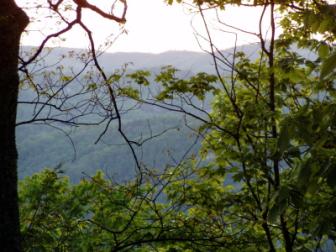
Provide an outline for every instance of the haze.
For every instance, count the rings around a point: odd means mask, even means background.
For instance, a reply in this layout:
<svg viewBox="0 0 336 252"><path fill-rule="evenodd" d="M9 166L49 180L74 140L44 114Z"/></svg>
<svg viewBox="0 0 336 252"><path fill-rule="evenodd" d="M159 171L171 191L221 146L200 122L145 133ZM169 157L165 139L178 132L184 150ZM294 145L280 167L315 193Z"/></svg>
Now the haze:
<svg viewBox="0 0 336 252"><path fill-rule="evenodd" d="M114 41L118 34L122 33L108 50L110 52L146 52L157 53L174 50L183 51L202 51L194 33L204 34L204 26L199 15L194 15L187 5L176 4L169 6L162 0L128 0L127 24L123 27L108 20L104 19L89 11L85 11L83 14L84 19L93 33L96 44L101 45L108 41ZM220 14L222 21L234 26L253 32L257 31L258 18L260 14L261 10L257 8L232 7L226 9L226 11ZM29 32L22 39L22 45L39 45L45 36L61 28L53 18L42 18L48 14L42 12L37 14L29 13L30 16L35 15L39 16L43 22L36 22L27 28ZM84 34L79 28L75 28L73 31L62 37L65 41L57 39L47 45L77 48L88 48L88 40ZM212 34L216 34L215 41L220 49L224 49L232 47L235 42L235 36L231 34L220 31L228 28L211 24L216 17L214 13L208 13L208 19L212 28ZM237 44L239 45L258 41L255 36L239 33ZM95 0L90 3L99 5L109 12L109 3L113 1L101 1ZM21 6L27 6L30 4L28 0L20 0L16 2ZM203 49L207 49L207 42L198 37Z"/></svg>

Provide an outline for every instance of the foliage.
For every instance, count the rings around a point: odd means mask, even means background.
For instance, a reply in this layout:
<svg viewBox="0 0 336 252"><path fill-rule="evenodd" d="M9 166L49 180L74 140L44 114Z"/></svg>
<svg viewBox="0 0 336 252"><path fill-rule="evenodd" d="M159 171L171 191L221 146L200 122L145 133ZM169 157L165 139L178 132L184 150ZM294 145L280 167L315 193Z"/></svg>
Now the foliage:
<svg viewBox="0 0 336 252"><path fill-rule="evenodd" d="M323 243L334 243L336 227L333 219L335 215L335 121L335 55L334 51L335 33L335 15L334 6L324 1L276 1L262 2L256 1L252 4L248 1L193 1L203 15L206 8L221 8L228 4L260 5L271 12L271 35L265 36L260 30L260 55L256 60L248 58L241 52L234 53L234 64L228 65L232 75L221 74L220 67L224 68L229 60L217 48L208 37L217 72L216 80L219 84L208 82L202 91L214 94L212 111L199 119L205 124L199 129L205 136L201 153L204 159L212 160L211 165L198 169L196 174L202 173L184 184L194 190L199 186L207 188L207 192L197 191L194 196L183 193L185 198L183 203L192 207L200 204L194 197L207 204L218 191L221 197L217 203L223 202L229 205L214 215L225 223L237 223L229 234L233 240L238 240L235 234L240 233L239 239L252 242L251 249L268 249L273 252L277 249L307 251L323 248ZM192 88L203 81L191 78L188 82L175 76L176 70L169 68L158 76L156 81L163 82L163 89L156 97L164 104L179 99L187 100L187 104L195 107L195 100L187 99L190 95L199 100L204 100L205 95L196 95ZM276 7L281 16L280 24L283 30L278 39L275 39L275 19L274 15ZM237 188L232 191L225 191L225 178L224 174L232 177ZM211 215L211 206L207 205L199 212L208 216L200 221L205 226ZM208 184L218 180L219 186L214 190ZM196 114L185 112L190 116L197 118ZM186 111L184 104L180 110ZM202 10L203 3L208 5Z"/></svg>
<svg viewBox="0 0 336 252"><path fill-rule="evenodd" d="M134 85L119 90L121 94L138 102L185 115L202 123L191 128L204 140L198 156L188 162L179 163L176 167L168 167L161 172L147 171L143 173L143 183L131 182L124 185L115 185L98 174L90 180L83 180L78 185L70 186L65 178L59 178L55 172L48 171L24 180L21 188L22 228L27 244L33 244L44 249L54 249L63 246L67 250L74 248L100 250L187 251L311 251L327 250L329 245L335 246L336 232L336 160L335 47L335 15L334 6L322 1L222 1L193 1L203 15L203 3L208 8L223 8L229 4L253 6L258 5L270 10L272 16L270 36L266 39L261 31L258 35L260 42L259 56L253 60L241 52L235 52L232 63L210 42L217 75L199 73L189 78L181 78L174 67L166 67L154 77L156 83L151 85L148 71L138 71L128 75ZM275 40L275 8L281 15L282 34ZM208 111L202 105L212 98L212 110ZM229 66L230 74L220 72L225 62ZM150 89L143 97L143 88ZM309 51L312 55L301 53Z"/></svg>
<svg viewBox="0 0 336 252"><path fill-rule="evenodd" d="M138 189L132 182L122 186L115 185L103 177L102 173L98 172L93 178L85 179L75 185L70 185L67 177L60 176L56 171L45 170L21 181L20 186L21 221L22 233L24 237L24 244L27 251L49 251L53 250L70 251L111 251L123 246L125 241L133 245L128 239L150 237L155 227L150 227L151 212L149 207L142 197L146 197L146 193L150 193L149 188ZM132 227L128 228L129 223L132 223ZM144 230L138 232L140 228Z"/></svg>
<svg viewBox="0 0 336 252"><path fill-rule="evenodd" d="M119 185L104 177L101 171L91 178L85 179L75 185L70 185L68 178L63 176L56 170L47 169L30 177L25 178L20 184L21 228L24 240L25 251L122 251L126 250L143 251L187 251L200 245L212 246L211 236L204 236L204 229L198 225L193 214L188 218L185 210L172 202L169 204L163 203L161 192L166 188L164 184L160 185L150 183L140 186L135 182L129 182L123 185ZM165 183L172 179L172 174L159 181ZM173 187L168 190L172 192Z"/></svg>

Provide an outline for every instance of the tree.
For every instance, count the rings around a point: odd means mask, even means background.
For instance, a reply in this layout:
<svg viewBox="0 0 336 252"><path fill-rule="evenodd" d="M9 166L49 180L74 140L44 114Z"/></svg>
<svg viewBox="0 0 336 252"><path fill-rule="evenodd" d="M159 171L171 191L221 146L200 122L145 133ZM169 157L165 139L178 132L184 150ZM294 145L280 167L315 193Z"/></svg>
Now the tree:
<svg viewBox="0 0 336 252"><path fill-rule="evenodd" d="M147 184L140 186L136 183L135 194L130 195L124 209L136 214L121 232L115 218L119 211L111 212L118 204L113 196L108 198L96 213L101 217L91 228L100 230L92 235L103 244L108 244L105 250L136 249L140 250L205 251L328 251L327 245L334 245L336 228L335 217L335 123L334 50L334 8L323 1L303 2L255 2L263 7L261 21L268 8L271 18L271 31L266 39L262 30L252 36L260 37L258 56L252 59L235 47L233 55L224 55L213 42L206 16L209 5L202 5L196 0L196 7L204 21L207 33L201 38L211 43L209 52L213 59L215 68L214 74L198 73L187 78L180 78L178 69L166 67L155 77L155 83L150 85L150 72L141 71L125 74L126 78L139 84L139 88L118 86L118 77L113 84L122 93L139 102L183 114L188 125L203 138L203 146L198 157L174 167L169 167L162 172L149 171L144 175ZM281 23L283 31L279 38L275 38L275 8L282 13ZM220 9L232 3L224 1L209 1L210 7ZM45 216L37 214L41 223L60 223L52 219L54 215ZM39 198L39 194L35 194L26 189L22 193L28 193L30 198ZM47 175L37 176L28 182L34 184ZM212 107L209 111L204 105L210 97L212 101ZM37 208L26 204L28 216ZM150 89L145 97L140 97L145 86ZM40 230L36 235L49 235L48 230ZM107 185L100 179L101 191ZM74 216L73 220L82 221L83 217ZM221 20L218 14L218 22L227 27ZM72 233L68 237L82 237ZM320 23L321 17L329 21ZM85 223L92 223L91 219L85 219ZM192 119L200 122L191 125ZM118 223L125 221L124 214ZM51 196L51 205L56 200ZM71 242L65 241L65 245L70 246ZM166 201L160 202L159 195ZM320 33L320 37L315 37L315 33ZM69 212L61 213L69 217ZM115 186L113 192L119 190Z"/></svg>
<svg viewBox="0 0 336 252"><path fill-rule="evenodd" d="M233 1L193 1L203 20L205 27L205 35L200 35L200 39L209 42L209 53L213 58L216 76L200 73L187 80L178 77L178 70L171 67L166 68L156 77L156 81L161 84L162 90L148 99L138 98L141 102L181 113L202 122L203 126L196 130L205 135L203 146L203 158L213 160L210 165L196 168L190 180L177 182L172 195L194 214L195 221L199 221L209 229L224 232L234 241L243 241L244 247L252 250L265 249L275 251L280 248L288 251L322 249L327 239L334 244L335 228L334 218L335 208L334 154L335 150L334 94L335 64L335 17L334 6L325 1ZM208 9L216 9L218 23L225 31L232 28L235 35L239 30L259 38L259 50L255 60L250 58L235 48L232 55L226 55L215 45L213 36L205 14ZM257 6L261 7L260 24L264 23L266 12L269 16L268 32L264 32L261 25L256 33L233 27L223 22L220 17L220 10L231 4L243 5L253 8ZM205 102L209 92L214 95L211 113L199 106L197 100ZM232 189L224 187L227 175L231 177L238 188ZM277 39L276 25L281 25L283 30ZM276 14L280 15L280 21L276 21ZM206 211L212 218L203 216ZM322 213L316 217L317 208Z"/></svg>
<svg viewBox="0 0 336 252"><path fill-rule="evenodd" d="M1 108L0 139L2 147L0 160L2 169L0 177L0 205L1 203L0 218L1 223L0 230L0 239L3 251L21 251L19 227L19 217L17 191L17 153L15 143L15 137L16 115L18 92L19 85L18 68L20 37L29 22L29 19L22 9L17 6L14 0L5 0L1 2L0 19L0 43L2 47L0 61L0 96ZM106 12L84 0L77 0L67 3L62 0L55 1L46 1L47 6L51 12L61 17L66 27L55 33L49 35L45 38L36 52L28 60L21 60L21 64L20 69L28 74L27 66L35 60L42 51L46 44L51 38L59 36L71 30L75 25L79 25L88 34L91 44L91 54L99 70L99 67L96 58L95 47L93 43L91 31L85 25L82 20L81 14L83 9L88 9L97 13L101 16L119 23L124 23L127 8L127 4L125 0L120 1L123 6L123 10L120 17ZM71 9L75 12L75 18L69 22L64 13L64 5L67 5L69 10L69 4Z"/></svg>
<svg viewBox="0 0 336 252"><path fill-rule="evenodd" d="M46 250L54 250L71 251L75 250L112 251L151 251L155 248L165 250L201 246L208 246L215 247L217 244L211 245L212 240L203 233L195 235L194 225L188 223L187 217L182 209L164 202L160 199L163 188L156 183L168 183L170 175L165 178L155 181L154 177L151 183L147 183L140 186L136 181L130 181L122 185L118 185L99 172L93 177L84 179L76 185L70 185L68 179L56 170L46 170L20 181L20 196L21 224L24 240L23 244L25 251Z"/></svg>
<svg viewBox="0 0 336 252"><path fill-rule="evenodd" d="M253 1L219 1L192 1L203 20L206 33L198 38L209 42L209 51L214 63L214 74L198 73L188 78L179 78L177 68L165 67L155 78L155 87L151 89L148 72L122 73L128 78L139 85L138 89L131 86L124 88L117 85L122 77L117 73L108 79L93 56L94 63L108 91L114 114L109 118L119 120L119 129L122 133L118 108L115 101L114 90L139 102L183 114L188 124L191 117L202 125L193 128L203 139L203 147L198 158L175 167L169 167L160 174L150 171L141 174L149 183L135 182L125 187L114 187L98 176L71 191L63 179L58 179L56 173L48 172L27 181L28 189L23 190L23 213L32 225L24 230L30 239L45 248L51 246L56 249L63 240L65 247L101 245L108 250L118 250L132 248L147 249L151 246L174 250L195 250L238 251L245 250L258 251L267 250L304 251L321 250L328 242L335 243L335 138L335 54L334 50L335 32L335 8L326 1ZM217 12L218 23L226 28L241 30L226 24L220 18L220 11L230 4L244 5L253 8L257 6L261 7L260 24L265 20L265 14L269 14L269 32L264 32L261 25L258 32L251 34L259 39L259 53L254 60L235 49L232 55L225 55L216 47L206 16L206 10L213 9ZM97 10L86 2L76 1L76 19L68 25L79 24L87 31L79 20L81 7ZM83 245L80 238L82 228L94 238L90 245ZM68 236L54 234L47 228L41 231L36 223L41 223L52 229L66 231ZM282 32L276 39L276 13L280 13ZM210 112L204 105L212 95L212 108ZM69 201L77 203L68 208L58 209ZM147 97L140 97L145 86L150 89ZM64 195L57 197L58 191L69 191ZM45 216L40 211L39 206L50 214ZM80 207L81 204L90 208L88 212ZM31 237L33 228L38 238ZM159 202L160 194L167 202ZM10 236L17 239L18 227L15 235ZM307 49L313 55L306 55ZM32 212L36 218L30 219ZM50 205L43 200L48 198ZM58 6L49 4L57 10ZM100 201L95 203L96 195ZM131 145L136 144L125 139ZM50 188L51 194L45 194ZM83 200L79 204L75 199ZM93 219L88 218L94 212ZM79 225L85 219L84 226ZM113 82L114 89L109 88ZM50 236L58 238L49 240Z"/></svg>
<svg viewBox="0 0 336 252"><path fill-rule="evenodd" d="M2 169L0 177L0 184L1 206L0 218L1 223L0 232L0 240L5 251L20 251L19 218L17 188L17 167L16 162L17 158L17 154L15 142L15 130L16 116L17 100L19 81L17 66L20 41L20 36L24 29L28 23L28 18L22 10L17 7L14 1L3 1L0 13L0 27L1 33L0 38L0 42L2 46L0 61L0 93L1 108L0 139L2 147L1 156L0 160Z"/></svg>

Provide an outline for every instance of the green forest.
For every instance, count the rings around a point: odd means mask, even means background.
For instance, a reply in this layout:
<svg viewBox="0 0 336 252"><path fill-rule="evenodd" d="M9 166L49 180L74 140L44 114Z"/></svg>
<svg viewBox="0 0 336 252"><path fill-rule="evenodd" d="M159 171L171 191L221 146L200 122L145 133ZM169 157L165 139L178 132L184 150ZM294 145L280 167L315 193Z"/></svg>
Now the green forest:
<svg viewBox="0 0 336 252"><path fill-rule="evenodd" d="M174 51L160 54L130 53L108 53L107 49L115 43L112 37L102 46L97 45L85 14L90 12L121 27L128 21L128 8L133 2L125 0L110 1L111 10L89 0L44 0L18 4L13 0L4 0L0 7L0 127L0 164L0 252L42 251L158 251L162 252L255 251L303 251L330 252L336 250L336 5L332 0L162 0L168 9L181 4L201 21L201 27L195 27L195 39L204 53ZM233 7L259 11L256 32L228 24L220 18ZM56 21L56 28L47 35L41 29L43 39L39 46L24 46L19 38L26 33L29 23ZM47 47L50 41L71 33L74 27L82 30L89 45L87 49ZM229 34L236 40L228 49L221 49L220 33ZM242 33L255 38L257 42L241 46L236 43Z"/></svg>

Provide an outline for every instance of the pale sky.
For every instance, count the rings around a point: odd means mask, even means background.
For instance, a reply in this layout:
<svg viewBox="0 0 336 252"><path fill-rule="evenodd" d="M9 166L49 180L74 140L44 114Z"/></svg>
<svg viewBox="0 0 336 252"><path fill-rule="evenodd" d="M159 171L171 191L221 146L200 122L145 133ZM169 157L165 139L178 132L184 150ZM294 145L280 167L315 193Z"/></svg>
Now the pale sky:
<svg viewBox="0 0 336 252"><path fill-rule="evenodd" d="M147 52L158 53L170 50L178 50L199 51L201 50L195 38L195 30L204 35L204 26L201 21L200 16L196 16L189 11L187 5L176 4L169 6L162 0L128 0L128 4L127 21L124 27L128 34L122 34L111 47L108 51L115 52ZM258 20L261 10L256 8L235 7L231 7L220 14L223 21L230 24L252 32L256 32L258 28ZM120 26L114 22L105 19L91 12L86 11L83 15L86 22L93 32L96 44L102 44L108 35L115 34L109 38L112 39L120 32ZM43 18L48 14L41 12L36 15L41 17L42 22L38 22L33 26L28 26L29 34L22 37L22 43L26 45L38 45L44 37L47 34L58 29L57 20L50 18ZM215 13L208 13L208 19L213 25L211 25L215 41L219 48L223 49L232 47L234 42L234 36L230 34L219 32L220 29L228 29L210 21L215 21ZM66 41L60 43L60 39L53 44L48 45L84 48L88 47L88 40L78 28L66 35ZM238 44L244 44L257 41L253 36L243 34L239 34ZM102 7L106 7L113 0L91 0L90 3L95 4L103 4ZM30 0L16 0L20 6L25 6ZM40 29L44 31L42 35ZM44 2L47 0L38 0Z"/></svg>

